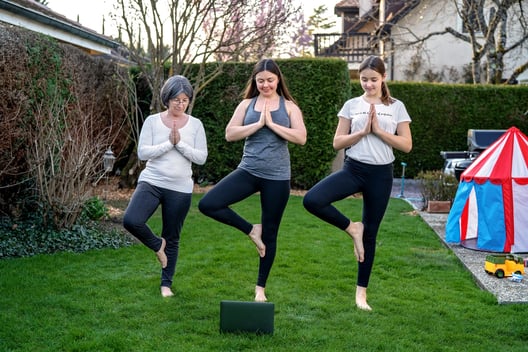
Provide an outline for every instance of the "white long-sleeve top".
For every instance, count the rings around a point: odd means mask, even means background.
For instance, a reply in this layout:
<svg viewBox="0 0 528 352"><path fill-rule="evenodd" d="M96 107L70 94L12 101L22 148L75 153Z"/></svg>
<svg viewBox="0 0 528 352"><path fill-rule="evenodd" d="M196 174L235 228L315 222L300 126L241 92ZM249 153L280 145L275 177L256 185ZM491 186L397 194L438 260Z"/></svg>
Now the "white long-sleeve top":
<svg viewBox="0 0 528 352"><path fill-rule="evenodd" d="M186 124L179 130L181 138L178 144L174 145L170 142L169 137L171 130L161 121L161 114L157 113L147 117L141 130L138 146L138 159L147 161L146 167L139 176L138 182L146 182L155 186L179 192L192 193L194 183L192 177L192 163L203 165L207 159L208 151L205 131L202 122L197 118L190 116Z"/></svg>

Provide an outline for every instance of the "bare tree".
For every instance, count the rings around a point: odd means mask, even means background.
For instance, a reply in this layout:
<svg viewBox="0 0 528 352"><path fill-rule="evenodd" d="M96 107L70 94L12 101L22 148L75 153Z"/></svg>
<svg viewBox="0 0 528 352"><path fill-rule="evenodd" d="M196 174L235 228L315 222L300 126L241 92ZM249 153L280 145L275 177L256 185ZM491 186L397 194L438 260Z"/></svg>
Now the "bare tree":
<svg viewBox="0 0 528 352"><path fill-rule="evenodd" d="M288 27L289 22L299 10L291 0L183 0L168 0L164 2L153 0L117 0L115 20L125 33L133 59L137 62L153 93L151 110L161 110L161 103L158 93L164 80L164 66L170 62L171 74L182 74L188 76L194 83L196 95L222 71L222 64L227 61L238 61L258 59L273 52L277 38L284 34ZM205 73L205 62L217 62L216 69ZM189 63L199 63L199 71L191 73Z"/></svg>
<svg viewBox="0 0 528 352"><path fill-rule="evenodd" d="M35 177L38 194L43 213L51 217L52 224L57 228L71 228L75 223L88 196L91 177L95 177L95 170L99 170L100 156L106 143L108 131L104 131L94 140L91 135L94 126L89 125L93 118L79 119L88 123L70 124L63 110L57 110L58 102L46 102L47 106L43 104L36 109L35 122L35 129L31 131L32 137L32 143L28 149L28 157L29 163L32 167L30 171ZM45 216L43 220L48 220Z"/></svg>
<svg viewBox="0 0 528 352"><path fill-rule="evenodd" d="M527 8L526 1L520 0L452 0L463 23L462 31L451 27L446 27L444 31L433 32L408 44L415 44L425 41L433 36L449 34L471 45L472 51L472 74L474 83L481 83L481 68L483 60L486 59L487 74L486 83L501 83L504 72L504 56L528 44L528 27L527 22L528 18L525 12ZM511 76L504 81L513 82L523 72L528 68L528 59L516 66ZM510 32L511 24L516 24L517 32Z"/></svg>
<svg viewBox="0 0 528 352"><path fill-rule="evenodd" d="M523 5L521 0L492 0L492 6L487 5L485 0L464 0L460 5L455 1L458 12L463 21L467 34L454 31L450 28L445 29L451 34L471 44L473 53L472 64L474 82L480 82L480 64L483 57L487 58L487 83L501 83L504 69L504 56L528 42L528 33ZM523 32L516 36L507 32L509 21L518 23ZM513 81L518 74L515 69L513 75L506 81ZM521 66L526 66L528 61L525 61ZM509 16L517 16L510 20ZM489 11L488 17L485 15Z"/></svg>
<svg viewBox="0 0 528 352"><path fill-rule="evenodd" d="M304 19L304 14L300 12L294 22L300 24L293 34L292 32L291 40L293 44L289 49L289 55L293 57L313 57L314 55L313 51L314 47L314 32L321 30L327 30L333 28L336 22L326 16L328 9L325 5L320 5L314 9L314 13L310 16L306 22Z"/></svg>

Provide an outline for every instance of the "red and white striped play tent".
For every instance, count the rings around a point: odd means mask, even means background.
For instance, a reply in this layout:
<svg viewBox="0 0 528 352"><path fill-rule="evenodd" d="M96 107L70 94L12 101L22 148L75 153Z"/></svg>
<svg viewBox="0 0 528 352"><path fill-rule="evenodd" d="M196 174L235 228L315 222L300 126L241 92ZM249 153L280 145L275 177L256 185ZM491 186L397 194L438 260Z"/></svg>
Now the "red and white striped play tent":
<svg viewBox="0 0 528 352"><path fill-rule="evenodd" d="M496 142L491 145L462 173L455 198L447 220L445 240L449 243L459 243L465 247L492 252L517 253L528 252L528 139L517 127L510 127Z"/></svg>

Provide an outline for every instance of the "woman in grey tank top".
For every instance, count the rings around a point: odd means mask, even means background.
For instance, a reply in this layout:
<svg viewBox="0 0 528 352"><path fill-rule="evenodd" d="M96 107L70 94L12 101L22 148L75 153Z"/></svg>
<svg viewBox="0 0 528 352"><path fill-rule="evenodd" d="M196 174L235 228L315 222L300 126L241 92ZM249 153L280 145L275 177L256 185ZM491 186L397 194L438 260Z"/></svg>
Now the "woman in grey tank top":
<svg viewBox="0 0 528 352"><path fill-rule="evenodd" d="M290 142L301 145L306 144L307 134L302 113L289 92L277 63L270 59L263 59L256 64L244 92L244 100L239 104L226 128L226 140L230 142L245 139L244 149L241 161L237 168L224 178L202 198L198 206L202 213L218 221L238 229L249 237L256 247L260 257L259 269L255 290L255 301L263 302L268 300L265 294L265 287L276 253L276 245L279 227L290 193L290 158L287 144ZM262 215L260 224L252 224L231 209L230 205L241 201L260 191Z"/></svg>

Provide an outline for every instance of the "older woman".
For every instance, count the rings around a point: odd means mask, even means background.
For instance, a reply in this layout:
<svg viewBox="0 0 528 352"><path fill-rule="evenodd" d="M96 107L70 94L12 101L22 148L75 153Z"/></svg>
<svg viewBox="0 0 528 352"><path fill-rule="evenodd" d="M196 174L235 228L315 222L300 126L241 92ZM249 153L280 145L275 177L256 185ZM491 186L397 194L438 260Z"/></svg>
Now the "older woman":
<svg viewBox="0 0 528 352"><path fill-rule="evenodd" d="M194 182L192 178L192 163L201 165L205 163L208 154L205 131L202 122L198 119L185 113L193 97L193 88L187 78L177 75L169 78L161 88L161 99L166 108L165 111L148 116L142 127L137 150L139 159L147 161L145 169L140 174L137 186L124 215L123 225L127 230L155 253L161 265L161 296L166 297L173 296L172 286L178 255L180 235L184 221L189 210ZM162 229L161 238L155 235L146 223L161 203L162 209Z"/></svg>

